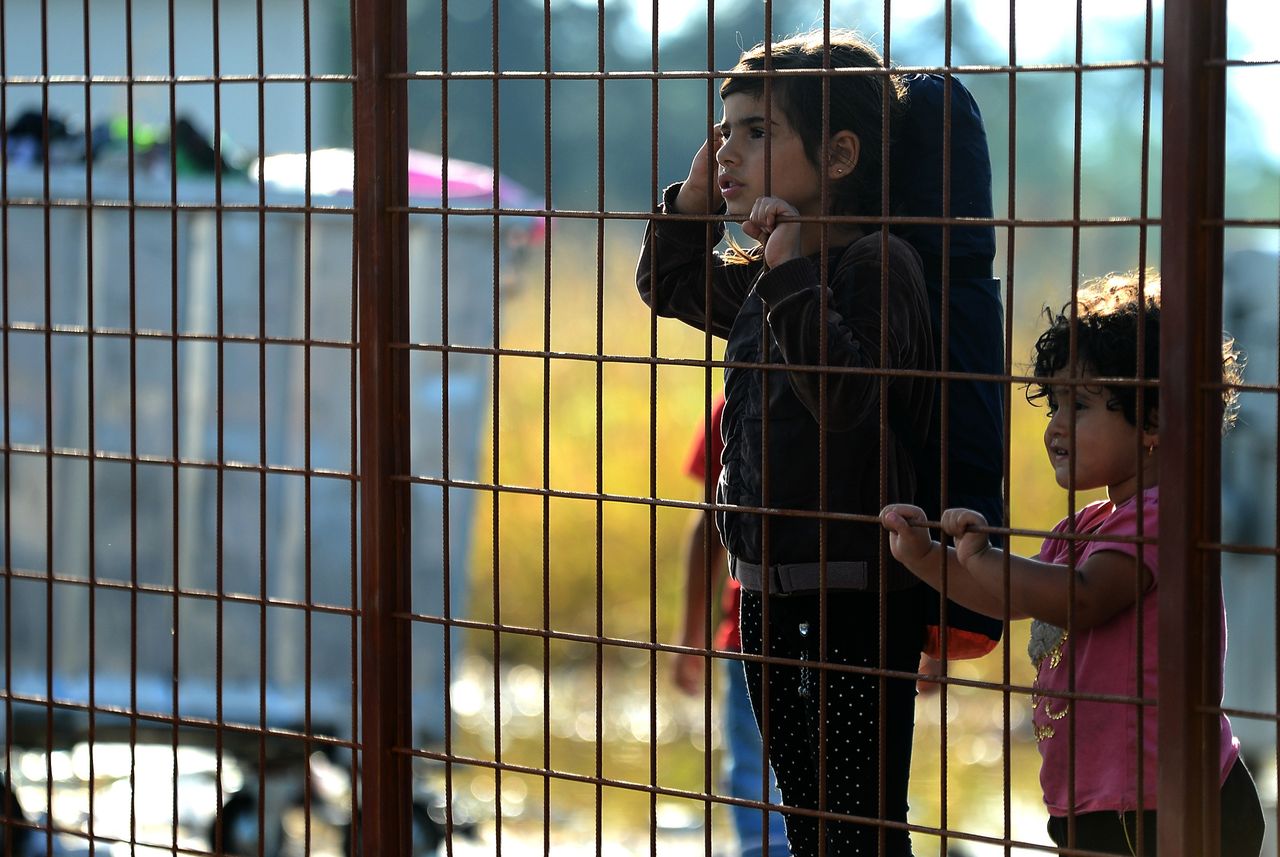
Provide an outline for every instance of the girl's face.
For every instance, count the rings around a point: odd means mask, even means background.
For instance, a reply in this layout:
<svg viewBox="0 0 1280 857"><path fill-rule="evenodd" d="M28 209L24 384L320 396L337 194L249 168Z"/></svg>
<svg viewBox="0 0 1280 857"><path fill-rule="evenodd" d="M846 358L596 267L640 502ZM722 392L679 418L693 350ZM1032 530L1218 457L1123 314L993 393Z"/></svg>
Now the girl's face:
<svg viewBox="0 0 1280 857"><path fill-rule="evenodd" d="M1129 423L1121 410L1106 407L1112 393L1102 386L1075 386L1073 395L1070 386L1051 384L1049 397L1050 419L1044 434L1045 446L1058 483L1064 489L1073 484L1078 491L1105 487L1112 502L1118 504L1135 495L1138 489L1139 438L1143 448L1143 488L1149 487L1158 483L1158 433L1144 431ZM1053 374L1052 379L1066 379L1069 374L1065 368ZM1071 444L1074 412L1074 450Z"/></svg>
<svg viewBox="0 0 1280 857"><path fill-rule="evenodd" d="M821 174L806 155L801 137L792 127L775 99L766 122L765 98L740 92L725 96L723 118L719 128L722 141L717 152L719 186L730 214L744 217L750 214L753 204L759 197L767 195L781 199L790 204L803 216L821 215ZM770 166L766 172L766 150Z"/></svg>

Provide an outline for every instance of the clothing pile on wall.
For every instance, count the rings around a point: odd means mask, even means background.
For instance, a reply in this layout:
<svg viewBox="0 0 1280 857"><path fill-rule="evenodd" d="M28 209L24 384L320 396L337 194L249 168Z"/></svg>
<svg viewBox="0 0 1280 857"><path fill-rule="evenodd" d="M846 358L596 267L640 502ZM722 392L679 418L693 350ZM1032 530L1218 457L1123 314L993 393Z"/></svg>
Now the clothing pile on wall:
<svg viewBox="0 0 1280 857"><path fill-rule="evenodd" d="M249 158L242 148L223 137L219 147L189 117L179 116L172 126L133 122L131 131L128 117L115 117L95 124L87 131L77 128L67 119L50 111L46 121L41 111L32 109L21 113L6 128L6 163L16 167L33 167L48 162L51 167L82 164L88 159L97 167L128 171L131 141L134 169L137 174L168 175L171 163L175 165L178 175L214 175L220 162L222 178L248 178Z"/></svg>

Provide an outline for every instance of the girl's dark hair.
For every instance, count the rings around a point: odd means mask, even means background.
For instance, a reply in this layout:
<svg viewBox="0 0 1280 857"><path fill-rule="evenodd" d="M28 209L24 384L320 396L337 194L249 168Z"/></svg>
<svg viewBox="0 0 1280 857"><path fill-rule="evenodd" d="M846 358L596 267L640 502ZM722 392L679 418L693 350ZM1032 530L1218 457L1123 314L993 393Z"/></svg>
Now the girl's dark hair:
<svg viewBox="0 0 1280 857"><path fill-rule="evenodd" d="M1159 378L1159 352L1161 289L1159 274L1150 269L1142 275L1135 271L1122 274L1113 273L1084 283L1077 292L1075 327L1077 368L1083 373L1102 378L1137 379L1139 306L1144 330L1142 379L1154 380ZM1050 325L1035 343L1034 375L1045 380L1070 365L1071 302L1055 314L1046 307L1044 313ZM1157 387L1145 387L1142 396L1143 411L1140 423L1137 414L1138 387L1122 385L1108 388L1107 408L1121 410L1129 423L1148 431L1155 428L1154 416L1160 400ZM1245 359L1230 337L1223 336L1223 380L1227 385L1239 384ZM1229 386L1224 393L1224 429L1233 425L1238 409L1238 391ZM1028 384L1027 399L1033 403L1043 398L1055 405L1049 383Z"/></svg>
<svg viewBox="0 0 1280 857"><path fill-rule="evenodd" d="M840 130L849 130L860 139L859 159L849 175L832 183L830 194L830 212L838 215L881 216L882 147L884 126L883 115L887 90L890 122L901 112L905 89L897 75L889 73L880 54L857 34L846 30L831 30L827 41L820 30L770 43L768 53L771 70L822 70L829 51L831 69L851 68L880 69L880 73L829 74L828 127L823 128L823 76L811 74L770 76L770 90L791 127L799 134L807 157L825 175L821 167L823 143ZM734 75L738 72L764 72L766 65L766 49L763 43L744 52L719 89L722 98L738 93L763 98L766 84L763 74Z"/></svg>

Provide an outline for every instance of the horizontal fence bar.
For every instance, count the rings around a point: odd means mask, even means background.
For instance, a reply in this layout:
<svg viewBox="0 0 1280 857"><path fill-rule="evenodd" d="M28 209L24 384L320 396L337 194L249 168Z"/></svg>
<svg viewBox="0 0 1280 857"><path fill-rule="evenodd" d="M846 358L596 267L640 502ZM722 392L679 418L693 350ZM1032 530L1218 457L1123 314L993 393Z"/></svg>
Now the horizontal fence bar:
<svg viewBox="0 0 1280 857"><path fill-rule="evenodd" d="M733 76L771 78L802 77L885 77L917 73L963 75L1016 75L1034 73L1051 73L1072 74L1095 71L1162 69L1164 62L1156 60L1130 60L1084 64L1068 63L1024 65L894 65L891 70L882 67L745 70L735 71ZM728 76L728 70L675 69L671 70L618 69L603 71L474 70L462 71L416 71L394 76L399 79L433 81L463 81L470 80L493 81L520 80L580 81L651 80L719 80Z"/></svg>
<svg viewBox="0 0 1280 857"><path fill-rule="evenodd" d="M239 212L248 213L352 215L355 211L354 207L340 206L282 204L271 203L265 204L223 202L217 203L174 202L110 199L88 199L69 197L46 196L42 197L14 197L3 203L7 207L16 208L142 211L211 213L215 214ZM186 181L203 182L209 181L208 177L200 177ZM295 190L283 192L295 197L299 192Z"/></svg>
<svg viewBox="0 0 1280 857"><path fill-rule="evenodd" d="M160 465L192 470L203 470L299 476L310 476L343 481L355 481L359 477L346 471L321 468L307 468L284 465L269 465L225 459L219 460L177 458L165 456L56 447L50 448L32 445L9 444L0 446L1 451L13 454L60 459Z"/></svg>
<svg viewBox="0 0 1280 857"><path fill-rule="evenodd" d="M147 724L174 726L207 732L220 732L257 737L263 735L270 737L353 750L361 749L361 743L317 734L313 734L277 727L244 724L231 720L194 717L187 715L174 715L134 708L101 704L90 705L79 701L57 698L52 699L8 691L0 691L0 698L10 702L59 711L88 714L118 716Z"/></svg>
<svg viewBox="0 0 1280 857"><path fill-rule="evenodd" d="M16 580L85 587L100 589L173 596L194 600L218 601L264 607L275 607L352 617L361 616L359 608L317 601L303 601L272 596L258 596L250 593L231 591L213 591L190 587L176 587L159 584L118 580L96 576L92 578L16 568L1 570L0 575Z"/></svg>
<svg viewBox="0 0 1280 857"><path fill-rule="evenodd" d="M80 86L101 84L109 85L171 86L225 84L304 83L332 83L353 84L356 80L355 75L343 74L272 74L260 75L236 74L192 75L76 75L72 74L44 75L11 75L0 78L0 86Z"/></svg>

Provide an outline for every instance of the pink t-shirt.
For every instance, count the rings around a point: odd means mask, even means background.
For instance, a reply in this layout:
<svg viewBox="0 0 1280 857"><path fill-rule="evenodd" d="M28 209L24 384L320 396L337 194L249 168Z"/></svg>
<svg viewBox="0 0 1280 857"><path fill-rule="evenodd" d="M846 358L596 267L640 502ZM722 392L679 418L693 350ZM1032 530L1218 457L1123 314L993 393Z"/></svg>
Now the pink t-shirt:
<svg viewBox="0 0 1280 857"><path fill-rule="evenodd" d="M1035 734L1042 757L1041 784L1049 814L1064 817L1072 806L1076 812L1138 810L1138 711L1142 710L1143 809L1155 810L1157 798L1157 708L1132 702L1072 701L1053 694L1067 692L1073 652L1075 661L1075 693L1156 699L1159 655L1158 644L1158 486L1113 507L1109 500L1089 504L1076 515L1075 532L1136 537L1140 497L1144 544L1105 541L1075 541L1074 561L1077 566L1098 551L1115 551L1133 557L1142 549L1142 560L1154 579L1141 601L1097 627L1066 636L1037 663L1036 695L1032 698ZM1223 781L1240 752L1226 715L1221 715L1220 776ZM1038 558L1048 563L1069 563L1070 538L1046 538ZM1079 735L1075 743L1074 800L1069 785L1071 709ZM1138 677L1138 613L1142 616L1142 676ZM1226 651L1225 609L1219 606L1221 650ZM1054 533L1069 533L1069 518L1055 526ZM1219 700L1222 688L1219 671Z"/></svg>

